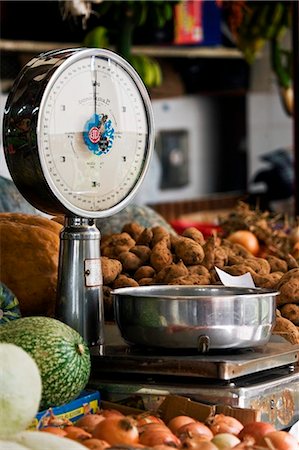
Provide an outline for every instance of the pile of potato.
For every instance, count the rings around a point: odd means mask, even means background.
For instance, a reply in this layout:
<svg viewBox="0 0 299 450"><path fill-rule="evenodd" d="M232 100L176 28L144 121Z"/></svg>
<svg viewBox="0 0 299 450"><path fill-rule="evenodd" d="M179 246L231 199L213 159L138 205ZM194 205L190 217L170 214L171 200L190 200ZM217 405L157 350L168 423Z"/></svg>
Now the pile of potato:
<svg viewBox="0 0 299 450"><path fill-rule="evenodd" d="M181 236L170 232L161 226L146 228L137 223L133 222L125 225L120 233L104 235L101 242L101 251L104 291L105 320L113 320L113 311L110 293L112 289L123 287L165 284L190 285L201 285L216 284L220 282L215 270L215 266L232 275L239 275L250 272L257 287L279 289L280 293L277 303L278 309L277 325L279 333L287 333L293 343L299 343L299 268L295 258L288 258L284 259L270 254L263 257L258 257L253 255L241 245L215 235L205 239L200 231L193 227L187 228Z"/></svg>

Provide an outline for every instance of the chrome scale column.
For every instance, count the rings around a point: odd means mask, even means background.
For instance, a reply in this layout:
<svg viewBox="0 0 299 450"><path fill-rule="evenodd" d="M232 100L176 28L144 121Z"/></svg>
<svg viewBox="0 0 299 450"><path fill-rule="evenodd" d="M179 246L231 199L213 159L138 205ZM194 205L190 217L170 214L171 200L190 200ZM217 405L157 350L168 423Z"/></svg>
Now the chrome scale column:
<svg viewBox="0 0 299 450"><path fill-rule="evenodd" d="M60 237L59 267L56 312L56 318L60 320L79 332L89 346L102 345L104 340L104 323L103 306L102 283L102 274L100 256L100 232L95 225L93 219L89 219L77 217L66 217L64 227L61 232Z"/></svg>

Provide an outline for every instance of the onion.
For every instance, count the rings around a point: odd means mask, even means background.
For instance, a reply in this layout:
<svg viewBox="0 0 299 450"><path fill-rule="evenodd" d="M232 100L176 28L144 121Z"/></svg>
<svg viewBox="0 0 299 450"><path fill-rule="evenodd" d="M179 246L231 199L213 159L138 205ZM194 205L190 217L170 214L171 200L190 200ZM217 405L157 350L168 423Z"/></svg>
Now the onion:
<svg viewBox="0 0 299 450"><path fill-rule="evenodd" d="M124 414L119 411L115 409L104 409L99 411L98 415L100 415L106 418L115 417L125 417Z"/></svg>
<svg viewBox="0 0 299 450"><path fill-rule="evenodd" d="M229 448L231 448L237 445L241 442L239 438L232 434L228 433L219 433L213 437L212 442L216 445L218 449L223 450Z"/></svg>
<svg viewBox="0 0 299 450"><path fill-rule="evenodd" d="M176 434L176 431L184 425L191 423L196 421L196 420L188 416L184 415L180 415L173 418L169 421L167 425L170 430L174 433Z"/></svg>
<svg viewBox="0 0 299 450"><path fill-rule="evenodd" d="M174 447L180 447L181 443L180 439L172 433L170 429L166 425L162 424L147 424L143 429L139 436L139 442L143 445L150 447L161 445L166 445Z"/></svg>
<svg viewBox="0 0 299 450"><path fill-rule="evenodd" d="M106 441L112 446L125 444L133 445L138 442L139 436L138 428L132 418L124 417L108 417L97 425L92 432L92 436L98 439Z"/></svg>
<svg viewBox="0 0 299 450"><path fill-rule="evenodd" d="M63 437L67 435L66 431L59 427L51 426L41 429L40 431L45 432L46 432L57 435Z"/></svg>
<svg viewBox="0 0 299 450"><path fill-rule="evenodd" d="M206 423L214 435L221 433L229 433L233 434L237 436L243 428L243 426L240 421L233 417L222 414L215 414L217 415L211 417L207 419Z"/></svg>
<svg viewBox="0 0 299 450"><path fill-rule="evenodd" d="M188 436L182 441L182 445L181 448L184 449L196 450L200 449L202 444L209 442L210 444L211 440L205 436L201 435L196 435L194 436Z"/></svg>
<svg viewBox="0 0 299 450"><path fill-rule="evenodd" d="M66 437L70 439L75 440L80 442L90 438L92 437L92 435L86 431L79 427L75 426L67 426L63 429L66 433Z"/></svg>
<svg viewBox="0 0 299 450"><path fill-rule="evenodd" d="M194 436L194 437L186 439L182 445L182 449L199 450L218 450L218 448L213 442L202 436Z"/></svg>
<svg viewBox="0 0 299 450"><path fill-rule="evenodd" d="M105 420L104 416L100 414L91 414L91 413L82 417L76 422L76 426L77 426L90 433L92 433L92 432L98 423L99 423L103 420Z"/></svg>
<svg viewBox="0 0 299 450"><path fill-rule="evenodd" d="M242 440L246 438L247 437L253 437L257 445L260 445L262 439L266 434L275 430L274 426L270 423L264 422L251 422L246 424L245 424L243 428L238 435L238 437Z"/></svg>
<svg viewBox="0 0 299 450"><path fill-rule="evenodd" d="M235 232L234 232L227 237L228 240L232 242L237 243L241 245L246 249L253 255L256 256L258 253L260 248L258 239L257 238L254 233L248 230L239 230Z"/></svg>
<svg viewBox="0 0 299 450"><path fill-rule="evenodd" d="M276 450L298 450L299 448L298 442L292 435L285 431L272 431L264 436L261 442L261 445L268 446L266 447L271 448L270 444Z"/></svg>
<svg viewBox="0 0 299 450"><path fill-rule="evenodd" d="M163 424L163 421L159 418L156 416L147 413L143 413L134 417L138 427L142 427L145 425L153 423Z"/></svg>
<svg viewBox="0 0 299 450"><path fill-rule="evenodd" d="M93 438L85 440L83 444L88 448L94 450L103 450L111 446L106 442L106 441Z"/></svg>
<svg viewBox="0 0 299 450"><path fill-rule="evenodd" d="M177 430L176 435L181 439L183 439L183 436L186 435L193 436L197 435L201 435L205 436L211 440L213 437L213 432L203 423L199 421L195 421L195 422L188 423L184 425Z"/></svg>

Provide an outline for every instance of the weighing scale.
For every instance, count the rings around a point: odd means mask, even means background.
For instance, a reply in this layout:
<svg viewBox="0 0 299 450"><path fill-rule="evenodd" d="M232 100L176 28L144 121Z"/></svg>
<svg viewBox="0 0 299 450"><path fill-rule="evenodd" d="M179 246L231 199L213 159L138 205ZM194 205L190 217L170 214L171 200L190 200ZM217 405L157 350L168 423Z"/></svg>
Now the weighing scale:
<svg viewBox="0 0 299 450"><path fill-rule="evenodd" d="M51 215L65 214L64 227L61 232L56 317L78 331L90 346L100 345L104 343L103 322L102 276L100 258L100 231L95 227L94 219L108 217L120 211L131 201L141 184L149 165L154 141L154 128L151 102L145 86L136 72L125 59L111 51L103 49L85 49L80 48L51 51L41 54L29 61L15 81L7 100L4 115L3 138L6 161L14 183L24 197L37 209Z"/></svg>

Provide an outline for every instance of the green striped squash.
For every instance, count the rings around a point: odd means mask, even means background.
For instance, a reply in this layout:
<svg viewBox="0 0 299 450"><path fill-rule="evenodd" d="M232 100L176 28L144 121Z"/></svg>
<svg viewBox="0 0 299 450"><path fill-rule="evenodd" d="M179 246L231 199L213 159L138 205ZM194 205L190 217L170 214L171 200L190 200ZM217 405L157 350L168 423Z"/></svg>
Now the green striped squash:
<svg viewBox="0 0 299 450"><path fill-rule="evenodd" d="M8 323L0 327L0 342L5 342L12 343L21 347L31 355L39 368L42 380L42 390L41 409L45 409L53 406L58 406L68 402L76 398L86 385L89 379L91 365L89 349L80 334L67 325L55 319L46 317L25 317Z"/></svg>
<svg viewBox="0 0 299 450"><path fill-rule="evenodd" d="M4 283L0 282L0 326L12 320L19 319L21 316L18 299L8 287Z"/></svg>

